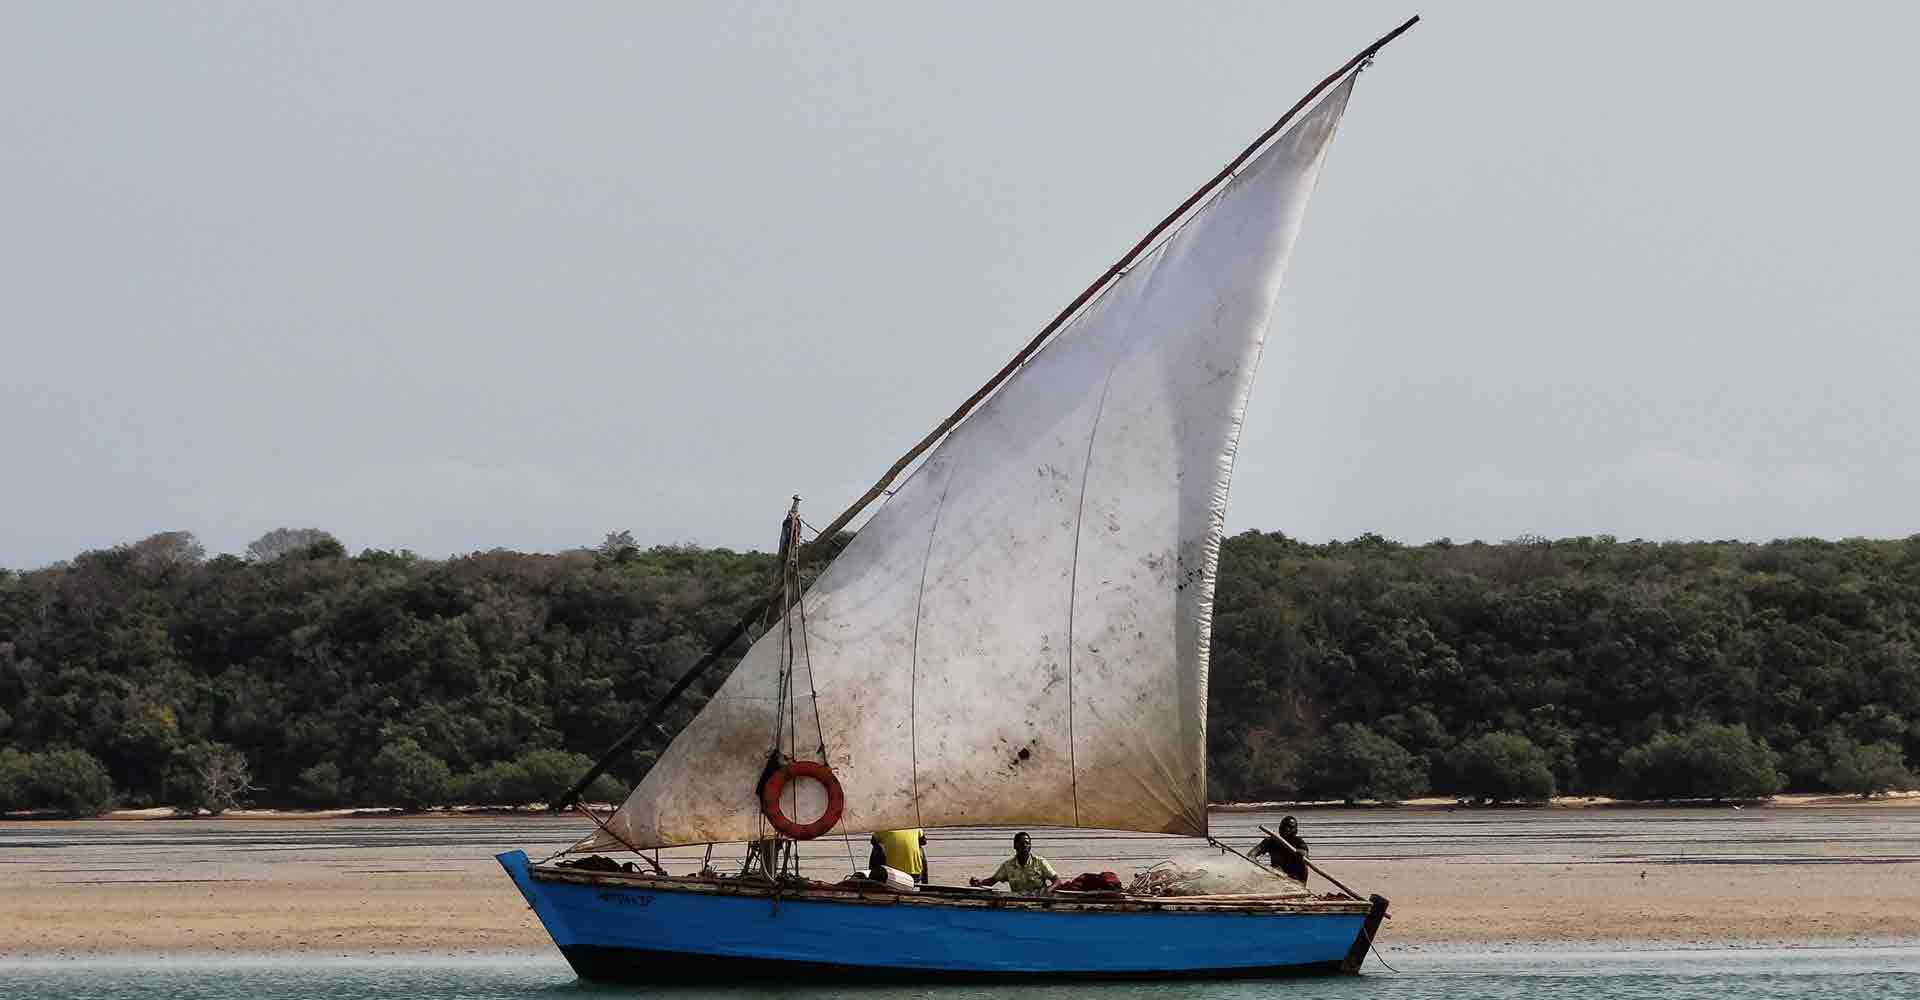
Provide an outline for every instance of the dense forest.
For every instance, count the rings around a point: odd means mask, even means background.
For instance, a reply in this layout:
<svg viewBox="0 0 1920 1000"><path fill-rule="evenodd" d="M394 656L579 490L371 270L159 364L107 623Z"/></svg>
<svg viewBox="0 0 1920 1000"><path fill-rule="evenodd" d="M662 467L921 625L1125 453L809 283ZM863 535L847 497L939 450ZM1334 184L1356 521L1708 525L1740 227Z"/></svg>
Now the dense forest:
<svg viewBox="0 0 1920 1000"><path fill-rule="evenodd" d="M1215 799L1401 799L1429 792L1482 802L1535 800L1556 794L1610 794L1649 799L1762 798L1784 788L1868 794L1912 785L1906 762L1920 753L1920 539L1675 543L1590 538L1405 546L1372 536L1320 546L1253 531L1225 541L1217 593L1210 686L1210 791ZM640 549L622 532L597 547L554 555L496 551L437 561L398 551L353 555L324 531L279 529L237 556L208 557L190 533L171 532L36 570L0 574L0 809L89 814L114 804L215 812L239 806L531 804L564 786L762 596L773 575L772 556L687 546ZM590 793L612 799L641 774L667 737L657 734ZM673 732L725 678L715 670L665 724Z"/></svg>

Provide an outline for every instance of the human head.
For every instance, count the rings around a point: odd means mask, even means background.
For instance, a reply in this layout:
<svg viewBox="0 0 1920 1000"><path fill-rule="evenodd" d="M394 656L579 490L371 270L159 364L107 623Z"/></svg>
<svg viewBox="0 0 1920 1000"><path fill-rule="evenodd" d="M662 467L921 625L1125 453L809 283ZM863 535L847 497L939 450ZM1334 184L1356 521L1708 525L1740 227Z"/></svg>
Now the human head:
<svg viewBox="0 0 1920 1000"><path fill-rule="evenodd" d="M1298 826L1297 820L1292 816L1287 816L1282 819L1279 829L1281 833L1291 836L1297 832Z"/></svg>
<svg viewBox="0 0 1920 1000"><path fill-rule="evenodd" d="M1029 834L1023 831L1015 835L1013 839L1015 856L1023 859L1030 854L1031 844L1031 838Z"/></svg>

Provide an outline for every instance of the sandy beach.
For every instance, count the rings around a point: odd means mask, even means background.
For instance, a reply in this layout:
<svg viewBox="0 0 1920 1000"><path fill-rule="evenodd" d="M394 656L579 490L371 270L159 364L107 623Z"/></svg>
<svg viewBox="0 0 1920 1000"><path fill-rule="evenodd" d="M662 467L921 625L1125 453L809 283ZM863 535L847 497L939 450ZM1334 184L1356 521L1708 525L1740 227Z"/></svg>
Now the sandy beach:
<svg viewBox="0 0 1920 1000"><path fill-rule="evenodd" d="M1828 800L1739 809L1297 809L1315 859L1355 890L1385 894L1395 902L1382 944L1409 947L1457 943L1752 943L1920 940L1920 809L1910 800L1865 804ZM491 858L498 851L522 847L539 858L583 832L580 818L488 815L394 817L337 816L0 822L0 955L65 956L153 952L371 954L492 952L550 947L536 921ZM1037 850L1064 872L1114 870L1124 878L1195 842L1141 835L1036 830ZM1005 829L935 831L929 848L936 880L989 871L1007 849ZM822 839L805 851L809 874L836 879L865 858L861 844ZM1216 836L1245 848L1279 812L1238 809L1215 813ZM664 852L669 867L689 871L701 856L697 849ZM715 851L716 868L739 863L740 847Z"/></svg>

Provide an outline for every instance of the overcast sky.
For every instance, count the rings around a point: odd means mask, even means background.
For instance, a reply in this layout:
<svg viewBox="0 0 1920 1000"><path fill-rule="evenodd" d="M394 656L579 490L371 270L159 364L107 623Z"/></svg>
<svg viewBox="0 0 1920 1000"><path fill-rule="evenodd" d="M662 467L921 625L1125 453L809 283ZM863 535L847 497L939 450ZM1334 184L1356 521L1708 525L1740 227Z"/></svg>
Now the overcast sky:
<svg viewBox="0 0 1920 1000"><path fill-rule="evenodd" d="M229 552L276 526L321 527L360 548L564 550L627 528L640 540L768 549L791 493L820 524L852 499L1145 230L1322 76L1412 12L1426 16L1362 77L1306 222L1266 351L1236 469L1229 525L1322 540L1375 532L1410 542L1606 533L1659 539L1902 536L1920 532L1920 214L1919 13L1900 7L1761 4L1114 4L524 4L188 5L5 4L0 17L0 268L6 349L0 356L0 566L30 567L177 528Z"/></svg>

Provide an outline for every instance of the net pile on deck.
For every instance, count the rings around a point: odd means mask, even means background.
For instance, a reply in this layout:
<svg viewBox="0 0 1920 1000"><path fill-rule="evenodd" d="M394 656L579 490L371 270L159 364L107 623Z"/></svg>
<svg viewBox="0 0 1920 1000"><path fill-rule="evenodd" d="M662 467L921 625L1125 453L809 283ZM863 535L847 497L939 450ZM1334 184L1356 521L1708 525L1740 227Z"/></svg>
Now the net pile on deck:
<svg viewBox="0 0 1920 1000"><path fill-rule="evenodd" d="M1311 895L1305 885L1270 870L1251 864L1243 858L1207 849L1197 849L1172 856L1137 874L1127 891L1132 895L1164 897L1256 894L1266 896L1298 896L1304 898Z"/></svg>

